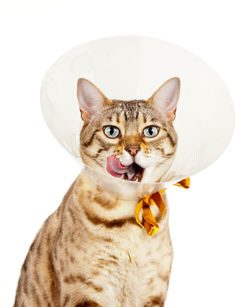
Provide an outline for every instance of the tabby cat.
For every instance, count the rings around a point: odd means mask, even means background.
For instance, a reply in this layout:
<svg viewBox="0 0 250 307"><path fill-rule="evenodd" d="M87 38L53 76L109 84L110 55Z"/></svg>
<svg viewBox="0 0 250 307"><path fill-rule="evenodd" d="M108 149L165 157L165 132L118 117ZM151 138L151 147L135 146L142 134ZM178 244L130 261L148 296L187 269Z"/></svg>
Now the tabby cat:
<svg viewBox="0 0 250 307"><path fill-rule="evenodd" d="M168 286L173 254L168 225L168 209L162 220L157 210L155 215L161 229L151 237L135 222L135 208L139 199L131 201L122 199L104 190L82 171L64 197L60 206L44 223L31 246L21 270L14 307L82 307L86 306L121 307L139 307L164 306ZM130 101L112 100L106 98L96 86L86 79L78 79L77 96L84 125L80 134L80 151L83 162L87 165L108 175L132 181L161 181L173 162L177 144L177 135L172 125L180 92L180 81L177 77L167 80L148 100L134 100Z"/></svg>

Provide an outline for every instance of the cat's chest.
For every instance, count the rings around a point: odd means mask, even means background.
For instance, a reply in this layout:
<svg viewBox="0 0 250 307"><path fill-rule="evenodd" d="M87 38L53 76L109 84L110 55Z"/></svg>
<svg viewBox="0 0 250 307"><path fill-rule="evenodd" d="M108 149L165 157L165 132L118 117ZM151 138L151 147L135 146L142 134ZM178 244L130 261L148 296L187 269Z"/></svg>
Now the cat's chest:
<svg viewBox="0 0 250 307"><path fill-rule="evenodd" d="M149 237L145 234L145 230L139 227L134 229L126 238L121 236L118 240L117 238L111 243L101 247L100 248L101 253L95 254L93 261L99 265L106 264L101 268L109 270L112 266L112 273L117 272L117 276L125 279L145 280L150 272L159 270L162 262L164 262L164 258L172 249L171 242L168 238L168 233L165 229L161 229L161 233L156 237Z"/></svg>
<svg viewBox="0 0 250 307"><path fill-rule="evenodd" d="M111 220L112 222L101 224L98 223L93 225L89 224L89 228L95 238L84 238L85 244L88 248L88 261L91 267L100 268L100 273L112 272L112 276L116 271L118 276L122 277L126 280L134 276L138 279L141 275L144 279L149 270L155 271L159 270L159 267L164 258L172 249L168 228L167 215L159 221L160 228L159 232L152 236L148 236L145 229L142 228L135 222L134 211L135 204L121 204L121 206L108 211L109 216L105 216L105 211L101 212L93 206L92 209L95 214L101 220ZM154 216L158 215L158 209L155 205L151 209ZM124 218L124 216L129 216L129 218Z"/></svg>
<svg viewBox="0 0 250 307"><path fill-rule="evenodd" d="M162 229L162 233L155 238L142 235L144 229L138 228L138 232L134 231L131 236L128 236L127 240L121 238L106 247L105 251L102 247L102 253L95 254L95 255L92 259L92 265L99 270L98 275L98 282L104 286L109 295L115 297L122 291L127 294L125 296L134 298L138 296L144 295L150 284L154 283L161 276L165 276L170 271L172 260L172 250L171 241L167 239L168 234L166 230ZM127 304L132 307L131 302ZM166 236L164 238L164 232L166 232Z"/></svg>

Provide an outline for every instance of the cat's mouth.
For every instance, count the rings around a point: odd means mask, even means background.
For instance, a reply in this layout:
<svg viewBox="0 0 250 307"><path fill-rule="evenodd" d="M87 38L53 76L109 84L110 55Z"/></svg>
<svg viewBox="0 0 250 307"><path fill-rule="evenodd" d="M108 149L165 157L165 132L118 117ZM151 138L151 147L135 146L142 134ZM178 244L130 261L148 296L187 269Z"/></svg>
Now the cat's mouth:
<svg viewBox="0 0 250 307"><path fill-rule="evenodd" d="M144 172L144 168L141 167L141 166L134 162L131 164L127 166L122 165L120 161L116 156L112 155L107 158L107 170L112 176L126 180L139 182L142 180Z"/></svg>

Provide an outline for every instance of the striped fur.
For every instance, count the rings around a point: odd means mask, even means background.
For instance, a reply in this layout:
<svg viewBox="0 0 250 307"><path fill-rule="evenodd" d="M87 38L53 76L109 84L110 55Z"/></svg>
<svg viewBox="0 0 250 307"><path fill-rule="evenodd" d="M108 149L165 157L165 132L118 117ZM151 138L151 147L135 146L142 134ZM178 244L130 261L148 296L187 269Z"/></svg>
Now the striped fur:
<svg viewBox="0 0 250 307"><path fill-rule="evenodd" d="M125 101L113 100L114 105L110 106L104 107L103 112L95 118L92 123L84 126L81 132L81 156L83 161L88 165L98 170L106 172L106 161L108 155L115 154L125 166L127 161L130 158L125 149L127 145L139 145L141 149L137 155L138 161L146 166L145 172L143 178L145 182L153 182L163 181L167 171L173 162L177 145L177 135L172 125L168 123L164 117L158 112L146 101L141 100L137 101ZM103 125L113 125L119 128L123 136L114 140L106 137L103 132ZM156 137L147 139L140 137L144 127L155 125L160 127L160 132Z"/></svg>
<svg viewBox="0 0 250 307"><path fill-rule="evenodd" d="M49 306L53 307L86 306L136 306L140 307L147 306L163 306L167 291L172 260L172 248L168 226L168 213L160 222L160 231L152 237L148 237L146 233L135 223L134 210L137 202L122 201L103 191L81 173L67 193L60 207L46 221L32 244L22 268L14 307L42 307Z"/></svg>
<svg viewBox="0 0 250 307"><path fill-rule="evenodd" d="M122 200L99 187L82 171L66 194L59 208L44 223L31 246L22 268L17 290L14 307L82 307L86 306L139 307L164 306L170 275L173 253L168 224L168 212L161 220L156 208L151 208L160 226L160 231L151 237L147 236L146 232L135 223L134 211L138 200L131 201ZM129 157L125 150L127 145L132 145L140 146L140 151L136 156L141 164L145 165L144 181L159 181L164 180L164 175L173 162L177 144L177 135L172 125L147 101L127 101L113 100L111 105L104 106L101 113L96 115L90 123L85 123L80 136L80 149L82 160L91 167L106 172L106 160L109 155L116 155L123 164ZM160 127L160 132L155 138L146 140L141 137L141 132L144 127L153 124ZM103 133L104 125L116 125L120 130L123 136L115 140L109 139Z"/></svg>

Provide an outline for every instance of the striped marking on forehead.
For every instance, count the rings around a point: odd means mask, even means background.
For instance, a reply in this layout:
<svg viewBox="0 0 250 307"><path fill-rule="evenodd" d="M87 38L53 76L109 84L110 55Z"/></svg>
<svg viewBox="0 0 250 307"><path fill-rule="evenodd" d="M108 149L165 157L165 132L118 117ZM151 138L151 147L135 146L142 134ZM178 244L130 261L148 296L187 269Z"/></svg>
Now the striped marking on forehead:
<svg viewBox="0 0 250 307"><path fill-rule="evenodd" d="M116 120L117 122L121 121L121 118L125 120L126 121L143 121L144 124L155 121L160 122L164 125L164 120L159 117L159 115L155 109L149 104L144 100L134 100L126 101L114 100L112 101L116 104L114 106L109 109L111 113L109 117L111 117L111 115L114 120L114 113L119 114L119 115Z"/></svg>
<svg viewBox="0 0 250 307"><path fill-rule="evenodd" d="M144 108L145 104L143 100L135 100L127 101L113 100L113 101L115 104L115 111L119 112L120 114L123 113L125 120L137 120L140 112L142 112Z"/></svg>

